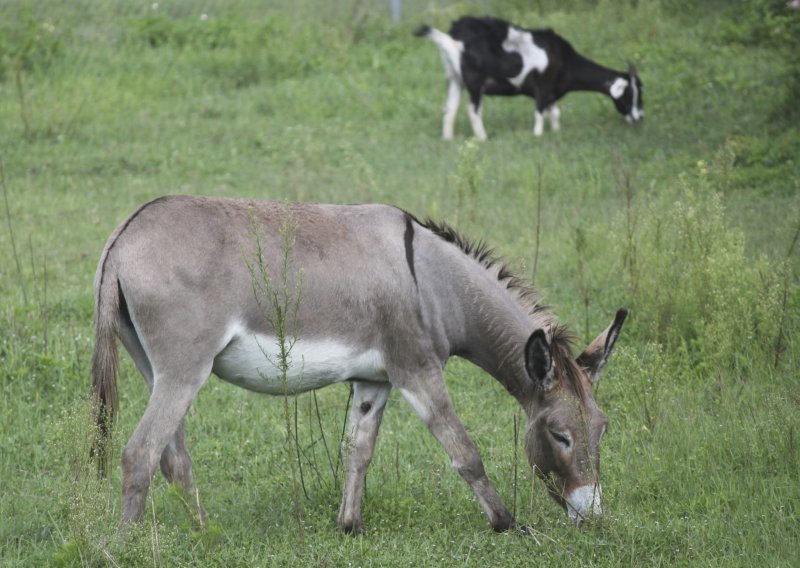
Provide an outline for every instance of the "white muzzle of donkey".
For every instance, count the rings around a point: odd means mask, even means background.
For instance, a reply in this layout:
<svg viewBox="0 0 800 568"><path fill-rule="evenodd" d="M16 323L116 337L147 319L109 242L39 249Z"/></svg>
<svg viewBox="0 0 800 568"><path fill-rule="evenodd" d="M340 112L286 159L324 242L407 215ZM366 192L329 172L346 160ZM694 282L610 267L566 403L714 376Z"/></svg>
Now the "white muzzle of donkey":
<svg viewBox="0 0 800 568"><path fill-rule="evenodd" d="M583 520L594 516L598 516L602 515L602 491L600 485L588 485L579 487L565 497L568 515L573 524L577 526Z"/></svg>

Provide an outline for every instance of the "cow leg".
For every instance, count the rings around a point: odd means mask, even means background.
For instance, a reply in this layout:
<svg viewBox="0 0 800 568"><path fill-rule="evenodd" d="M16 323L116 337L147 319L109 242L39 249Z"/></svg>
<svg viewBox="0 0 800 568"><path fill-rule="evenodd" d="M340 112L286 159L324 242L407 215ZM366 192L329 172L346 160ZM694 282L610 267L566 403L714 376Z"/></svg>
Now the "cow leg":
<svg viewBox="0 0 800 568"><path fill-rule="evenodd" d="M533 132L534 136L538 137L543 135L544 129L544 112L537 109L535 112L535 122Z"/></svg>
<svg viewBox="0 0 800 568"><path fill-rule="evenodd" d="M470 102L468 106L468 112L472 128L475 136L479 141L486 141L487 137L484 127L481 112L481 95L480 91L475 92L471 90L470 93Z"/></svg>
<svg viewBox="0 0 800 568"><path fill-rule="evenodd" d="M560 130L560 110L556 104L552 104L550 108L550 118L552 131L556 132Z"/></svg>
<svg viewBox="0 0 800 568"><path fill-rule="evenodd" d="M560 116L560 112L555 105L552 105L553 112L551 114L551 104L555 99L548 90L537 89L534 96L536 104L535 119L533 134L538 137L543 135L545 118L549 113L553 126L554 131L558 129L558 120Z"/></svg>
<svg viewBox="0 0 800 568"><path fill-rule="evenodd" d="M487 476L477 449L454 410L443 379L441 369L435 369L423 375L412 376L402 383L400 390L402 394L446 451L453 467L472 488L493 529L499 532L507 530L516 524L513 516L503 503Z"/></svg>
<svg viewBox="0 0 800 568"><path fill-rule="evenodd" d="M181 420L175 434L169 441L161 454L160 467L163 474L169 482L177 484L184 492L187 499L197 503L197 513L201 523L205 517L205 511L199 501L192 472L192 461L185 446L184 429L184 421ZM143 378L152 396L154 381L152 366L133 328L128 324L122 323L119 328L122 341Z"/></svg>
<svg viewBox="0 0 800 568"><path fill-rule="evenodd" d="M144 514L146 498L156 466L163 460L166 447L170 444L174 444L166 459L167 463L178 464L177 456L185 452L181 424L192 401L212 370L209 362L182 373L165 373L155 372L152 392L145 413L123 451L122 460L122 518L124 522L139 521ZM190 479L191 459L173 469L168 469L169 475L183 483Z"/></svg>
<svg viewBox="0 0 800 568"><path fill-rule="evenodd" d="M391 388L389 383L354 382L354 387L352 405L349 420L349 437L347 441L348 466L343 494L338 517L338 524L341 531L355 534L363 532L361 517L361 502L364 489L366 473L372 457L379 428Z"/></svg>
<svg viewBox="0 0 800 568"><path fill-rule="evenodd" d="M442 136L444 140L452 140L454 133L454 125L458 108L460 103L461 87L457 81L448 78L448 88L447 98L444 109L443 128Z"/></svg>

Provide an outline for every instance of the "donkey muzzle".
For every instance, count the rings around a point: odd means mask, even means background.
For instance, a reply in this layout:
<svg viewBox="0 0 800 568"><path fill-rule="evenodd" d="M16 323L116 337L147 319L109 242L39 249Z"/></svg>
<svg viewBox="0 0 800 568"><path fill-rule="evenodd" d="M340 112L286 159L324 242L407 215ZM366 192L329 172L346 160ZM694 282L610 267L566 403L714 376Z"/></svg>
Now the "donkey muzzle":
<svg viewBox="0 0 800 568"><path fill-rule="evenodd" d="M583 520L594 516L598 516L602 515L602 491L600 485L586 485L577 488L564 497L566 503L568 516L575 526L578 526Z"/></svg>

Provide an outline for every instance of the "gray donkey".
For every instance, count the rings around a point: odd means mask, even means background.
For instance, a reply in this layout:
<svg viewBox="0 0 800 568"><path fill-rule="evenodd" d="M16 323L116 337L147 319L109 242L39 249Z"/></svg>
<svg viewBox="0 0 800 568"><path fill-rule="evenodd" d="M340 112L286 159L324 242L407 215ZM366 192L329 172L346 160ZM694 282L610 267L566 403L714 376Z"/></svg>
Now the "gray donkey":
<svg viewBox="0 0 800 568"><path fill-rule="evenodd" d="M122 453L122 519L126 522L142 519L152 477L158 464L166 478L194 496L193 466L184 442L184 417L195 396L210 374L249 390L276 395L299 393L348 380L354 387L349 424L348 465L337 525L344 532L362 533L361 504L365 478L390 390L396 387L447 452L453 467L473 489L493 529L501 532L518 526L488 478L475 446L454 411L442 374L449 356L461 356L484 369L507 389L527 414L525 449L529 462L574 523L602 512L599 473L600 443L608 422L591 394L622 327L627 311L619 310L612 324L576 359L572 357L570 334L537 299L535 293L496 260L485 246L469 243L447 225L421 221L396 207L381 205L318 205L181 196L159 198L140 207L112 233L102 253L95 278L96 334L92 371L100 439L109 433L116 411L117 336L121 340L151 391L148 407ZM269 275L287 271L289 287L302 272L302 294L293 323L293 342L284 375L276 369L281 344L253 284L251 257L260 254ZM287 259L281 228L288 216L292 222L293 245Z"/></svg>

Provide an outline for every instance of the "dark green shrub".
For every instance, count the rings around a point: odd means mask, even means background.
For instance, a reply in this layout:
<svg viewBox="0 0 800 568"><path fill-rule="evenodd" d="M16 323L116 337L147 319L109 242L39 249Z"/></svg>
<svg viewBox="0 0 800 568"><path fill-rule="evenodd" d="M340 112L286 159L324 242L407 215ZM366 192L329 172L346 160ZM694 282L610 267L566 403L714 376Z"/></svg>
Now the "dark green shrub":
<svg viewBox="0 0 800 568"><path fill-rule="evenodd" d="M235 47L237 43L236 29L242 27L242 21L233 17L210 18L203 14L197 17L185 18L173 18L161 13L157 13L130 20L128 35L128 40L135 45L146 45L152 48L167 46L182 48L199 48L212 50L227 47Z"/></svg>
<svg viewBox="0 0 800 568"><path fill-rule="evenodd" d="M34 17L28 10L23 10L11 17L0 19L0 80L5 80L8 76L21 71L28 72L45 69L51 65L63 52L63 46L65 32L46 20Z"/></svg>
<svg viewBox="0 0 800 568"><path fill-rule="evenodd" d="M764 258L750 258L745 254L743 234L727 222L722 194L728 187L734 155L727 149L719 153L711 166L702 160L697 163L696 171L680 177L677 193L659 200L638 220L639 234L635 242L627 243L623 254L629 259L627 273L635 317L647 340L663 344L671 354L680 354L698 374L719 373L729 370L740 371L770 364L774 359L774 350L781 320L782 268L778 262Z"/></svg>
<svg viewBox="0 0 800 568"><path fill-rule="evenodd" d="M796 57L800 51L800 7L786 0L759 0L751 2L742 2L728 7L721 25L722 37L727 40L758 48L772 48L784 59L784 69L781 83L784 91L775 111L779 115L781 120L800 118L797 101L800 96L800 66Z"/></svg>

